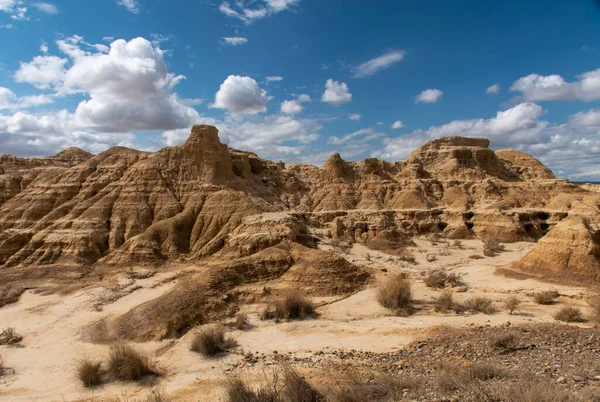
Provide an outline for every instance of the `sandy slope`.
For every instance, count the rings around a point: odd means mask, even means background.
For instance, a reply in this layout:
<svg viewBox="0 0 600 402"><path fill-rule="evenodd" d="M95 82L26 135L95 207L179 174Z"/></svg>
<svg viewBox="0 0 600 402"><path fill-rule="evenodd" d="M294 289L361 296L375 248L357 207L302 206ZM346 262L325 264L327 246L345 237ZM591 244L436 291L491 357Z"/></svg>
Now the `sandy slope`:
<svg viewBox="0 0 600 402"><path fill-rule="evenodd" d="M530 243L506 244L507 251L495 257L476 260L468 258L474 254L482 254L482 244L479 240L462 241L463 247L457 248L448 243L432 244L426 239L417 239L414 251L418 264L411 264L357 244L346 257L351 261L375 268L379 280L399 270L410 272L418 311L415 315L405 318L393 316L375 301L375 289L367 289L345 299L319 299L319 319L277 324L258 320L261 305L246 306L253 329L231 332L240 344L235 353L213 360L205 359L187 350L192 332L179 339L138 345L149 352L166 375L156 386L175 400L206 401L220 400L222 393L219 386L225 374L244 361L243 354L290 354L299 356L325 349L351 349L381 352L401 347L418 338L426 337L428 332L442 325L458 326L553 321L552 315L561 305L570 304L585 308L586 289L541 283L533 279L522 280L494 275L495 266L505 265L521 257L534 246ZM110 397L145 398L152 389L150 385L112 383L92 391L85 390L75 378L74 363L81 355L101 359L107 354L108 346L83 343L80 337L82 329L90 323L107 316L122 313L139 304L157 297L171 288L174 282L166 280L172 272L135 282L142 288L129 287L131 293L98 311L93 307L107 290L99 287L85 290L66 296L25 293L19 302L0 309L0 327L13 327L25 337L20 348L0 347L6 365L14 370L15 374L0 377L0 401L68 401L94 399L103 400ZM510 315L503 311L493 315L471 315L463 316L436 314L426 305L441 293L425 287L421 279L425 272L441 267L462 274L470 289L465 293L457 294L457 298L486 295L499 303L508 295L518 294L524 302L518 314ZM560 305L542 306L534 304L529 296L538 290L558 289L562 295ZM241 369L245 374L258 374L263 370L259 365L251 369ZM436 254L437 261L426 262L427 254Z"/></svg>

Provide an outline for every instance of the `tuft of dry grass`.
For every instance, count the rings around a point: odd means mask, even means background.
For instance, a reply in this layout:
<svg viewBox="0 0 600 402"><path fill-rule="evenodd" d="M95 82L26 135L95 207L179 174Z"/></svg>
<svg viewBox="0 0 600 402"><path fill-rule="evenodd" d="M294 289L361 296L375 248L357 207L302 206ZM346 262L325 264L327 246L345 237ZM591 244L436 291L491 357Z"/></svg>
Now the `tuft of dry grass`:
<svg viewBox="0 0 600 402"><path fill-rule="evenodd" d="M239 313L236 317L236 319L234 323L234 327L239 330L243 330L247 327L249 322L247 314L243 313Z"/></svg>
<svg viewBox="0 0 600 402"><path fill-rule="evenodd" d="M461 249L463 248L463 244L462 244L461 240L454 240L454 242L452 244L453 247Z"/></svg>
<svg viewBox="0 0 600 402"><path fill-rule="evenodd" d="M430 271L424 280L426 286L436 289L442 289L448 286L456 287L465 285L460 275L455 273L448 273L442 270L433 270L435 271Z"/></svg>
<svg viewBox="0 0 600 402"><path fill-rule="evenodd" d="M535 303L543 305L549 305L554 303L555 301L560 295L558 291L542 291L544 292L539 292L535 294L534 293L533 299Z"/></svg>
<svg viewBox="0 0 600 402"><path fill-rule="evenodd" d="M496 400L506 402L566 402L570 401L570 395L560 389L553 383L548 381L532 380L526 380L518 383L514 383L495 393Z"/></svg>
<svg viewBox="0 0 600 402"><path fill-rule="evenodd" d="M291 291L286 293L280 298L276 300L270 305L266 307L262 314L262 319L275 319L276 321L285 320L303 319L311 317L316 317L316 311L313 303L298 291Z"/></svg>
<svg viewBox="0 0 600 402"><path fill-rule="evenodd" d="M157 375L156 371L152 368L147 355L130 345L123 343L118 343L110 346L107 371L110 378L121 381L136 381L147 375Z"/></svg>
<svg viewBox="0 0 600 402"><path fill-rule="evenodd" d="M504 305L507 310L512 315L519 307L521 303L521 300L516 296L509 296L508 298L504 300Z"/></svg>
<svg viewBox="0 0 600 402"><path fill-rule="evenodd" d="M404 393L406 390L414 392L418 391L420 387L420 383L415 379L408 377L402 377L389 374L375 373L371 373L367 374L352 370L343 374L345 377L329 382L335 385L327 390L327 396L326 400L329 402L353 402L376 401L398 401L404 399Z"/></svg>
<svg viewBox="0 0 600 402"><path fill-rule="evenodd" d="M474 254L475 255L470 255L469 258L475 260L483 259L484 257L480 255Z"/></svg>
<svg viewBox="0 0 600 402"><path fill-rule="evenodd" d="M103 377L104 373L101 367L101 363L93 361L87 358L82 358L77 361L76 369L78 378L86 388L91 388L99 386L103 383Z"/></svg>
<svg viewBox="0 0 600 402"><path fill-rule="evenodd" d="M447 289L436 299L434 306L434 311L442 313L447 313L452 310L453 310L454 306L453 293L451 290Z"/></svg>
<svg viewBox="0 0 600 402"><path fill-rule="evenodd" d="M477 313L492 314L497 311L493 305L493 301L489 298L484 296L476 296L464 302L464 308L469 311Z"/></svg>
<svg viewBox="0 0 600 402"><path fill-rule="evenodd" d="M8 328L1 331L0 336L0 345L13 345L17 344L21 342L23 338L20 334L18 334L14 328Z"/></svg>
<svg viewBox="0 0 600 402"><path fill-rule="evenodd" d="M495 336L490 340L490 345L495 348L500 349L509 350L513 350L517 348L519 337L515 332L505 332L507 333L502 333Z"/></svg>
<svg viewBox="0 0 600 402"><path fill-rule="evenodd" d="M305 378L300 375L291 367L286 367L284 370L284 377L285 385L283 389L283 400L286 402L324 402L325 400L324 396L309 383Z"/></svg>
<svg viewBox="0 0 600 402"><path fill-rule="evenodd" d="M232 338L226 338L224 327L216 325L211 325L203 328L194 335L190 346L190 350L201 354L206 357L211 357L221 353L223 353L236 346L237 346L237 342Z"/></svg>
<svg viewBox="0 0 600 402"><path fill-rule="evenodd" d="M562 321L567 323L576 322L582 322L584 321L582 313L580 309L568 306L564 306L554 316L555 320Z"/></svg>
<svg viewBox="0 0 600 402"><path fill-rule="evenodd" d="M280 392L276 383L274 381L273 388L261 388L257 390L253 389L241 379L238 377L230 377L225 385L226 402L281 402Z"/></svg>
<svg viewBox="0 0 600 402"><path fill-rule="evenodd" d="M411 283L405 274L396 274L386 279L379 287L377 291L377 300L383 307L394 310L400 313L404 312L409 313L412 306L412 298Z"/></svg>
<svg viewBox="0 0 600 402"><path fill-rule="evenodd" d="M591 307L591 319L596 323L600 323L600 294L595 294L591 296L590 296L587 301L589 306Z"/></svg>
<svg viewBox="0 0 600 402"><path fill-rule="evenodd" d="M505 247L497 241L492 239L488 240L484 240L483 252L484 256L489 257L493 257L502 252L505 251Z"/></svg>
<svg viewBox="0 0 600 402"><path fill-rule="evenodd" d="M162 391L156 390L152 390L151 392L145 400L145 402L169 402L170 400Z"/></svg>
<svg viewBox="0 0 600 402"><path fill-rule="evenodd" d="M0 375L1 377L4 373L5 369L3 357L0 353Z"/></svg>

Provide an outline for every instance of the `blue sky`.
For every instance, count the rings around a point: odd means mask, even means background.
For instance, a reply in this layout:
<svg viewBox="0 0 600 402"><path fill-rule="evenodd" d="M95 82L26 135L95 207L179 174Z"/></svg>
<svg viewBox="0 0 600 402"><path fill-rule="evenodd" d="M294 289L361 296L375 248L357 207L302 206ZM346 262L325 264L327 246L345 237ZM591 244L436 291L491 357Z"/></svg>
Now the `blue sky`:
<svg viewBox="0 0 600 402"><path fill-rule="evenodd" d="M514 148L535 155L561 176L579 180L600 178L600 7L592 0L517 1L299 0L177 0L50 0L43 2L20 0L0 0L0 152L28 156L50 155L72 145L97 153L116 144L151 150L184 142L193 123L216 124L223 141L236 148L251 150L268 159L321 164L335 150L351 161L373 156L400 161L419 144L442 135L459 135L491 138L493 148Z"/></svg>

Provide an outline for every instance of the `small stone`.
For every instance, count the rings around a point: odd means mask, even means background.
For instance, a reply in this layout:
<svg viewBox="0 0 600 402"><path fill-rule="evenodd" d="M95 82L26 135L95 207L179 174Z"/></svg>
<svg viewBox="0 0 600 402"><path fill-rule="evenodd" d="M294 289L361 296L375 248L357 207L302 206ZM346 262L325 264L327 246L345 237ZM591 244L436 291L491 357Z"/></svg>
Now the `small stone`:
<svg viewBox="0 0 600 402"><path fill-rule="evenodd" d="M558 383L566 383L566 378L561 376L562 377L560 377L555 381Z"/></svg>
<svg viewBox="0 0 600 402"><path fill-rule="evenodd" d="M579 382L585 382L586 380L586 378L580 376L574 375L573 374L572 378L574 381Z"/></svg>

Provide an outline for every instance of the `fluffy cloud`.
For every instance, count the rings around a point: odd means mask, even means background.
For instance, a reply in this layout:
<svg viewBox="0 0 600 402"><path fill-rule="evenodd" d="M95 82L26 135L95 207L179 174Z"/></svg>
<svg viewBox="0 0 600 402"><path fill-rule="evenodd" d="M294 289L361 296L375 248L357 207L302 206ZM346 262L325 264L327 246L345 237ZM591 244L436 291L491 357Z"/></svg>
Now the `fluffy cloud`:
<svg viewBox="0 0 600 402"><path fill-rule="evenodd" d="M130 12L135 14L139 13L140 10L140 6L138 0L117 0L117 4L124 7Z"/></svg>
<svg viewBox="0 0 600 402"><path fill-rule="evenodd" d="M30 63L21 63L14 77L17 82L25 83L29 83L40 89L45 89L62 84L66 74L65 66L69 60L55 56L36 56ZM47 50L47 46L44 48Z"/></svg>
<svg viewBox="0 0 600 402"><path fill-rule="evenodd" d="M560 100L571 100L592 101L600 99L600 68L577 76L578 80L574 82L567 82L559 75L542 76L537 74L531 74L521 78L514 82L511 87L511 91L520 92L523 99L529 101Z"/></svg>
<svg viewBox="0 0 600 402"><path fill-rule="evenodd" d="M219 90L215 96L215 101L211 107L221 109L225 109L233 113L239 113L254 114L267 111L266 106L268 99L265 91L259 87L258 83L252 77L230 75L221 85Z"/></svg>
<svg viewBox="0 0 600 402"><path fill-rule="evenodd" d="M73 114L65 110L43 114L27 114L19 112L11 116L0 116L0 143L7 144L25 154L49 153L65 146L81 146L89 150L105 148L117 144L128 144L133 137L132 130L170 130L192 126L199 118L198 113L189 106L194 101L179 98L172 90L185 77L169 73L160 49L144 38L137 38L130 41L121 40L113 41L107 53L101 52L106 46L86 44L80 36L57 41L57 45L69 58L64 60L55 56L38 56L30 63L23 63L15 75L16 80L30 83L38 87L55 89L54 97L78 94L88 98L80 102ZM26 107L47 103L50 98L38 95L20 98L12 103ZM19 138L26 138L20 146L15 148Z"/></svg>
<svg viewBox="0 0 600 402"><path fill-rule="evenodd" d="M362 78L374 75L381 71L390 67L394 64L403 60L405 53L401 51L392 51L387 53L361 64L354 68L354 78Z"/></svg>
<svg viewBox="0 0 600 402"><path fill-rule="evenodd" d="M233 4L226 2L222 2L219 7L219 11L227 16L241 20L248 24L250 24L255 21L272 15L286 10L297 4L301 0L260 0L256 2L246 1L237 1ZM253 8L248 7L250 4Z"/></svg>
<svg viewBox="0 0 600 402"><path fill-rule="evenodd" d="M335 81L331 79L327 79L325 87L326 89L321 98L322 102L330 103L336 105L340 105L352 101L352 96L346 83Z"/></svg>
<svg viewBox="0 0 600 402"><path fill-rule="evenodd" d="M53 103L53 99L49 96L41 94L21 97L17 97L15 93L9 89L4 87L0 87L0 110L6 109L13 110L19 110L42 105Z"/></svg>
<svg viewBox="0 0 600 402"><path fill-rule="evenodd" d="M23 6L24 2L21 0L0 0L0 11L11 14L11 19L16 21L23 20L28 20L29 18L27 15L27 8Z"/></svg>
<svg viewBox="0 0 600 402"><path fill-rule="evenodd" d="M361 116L360 114L354 113L353 114L349 114L347 115L348 119L356 121L360 120Z"/></svg>
<svg viewBox="0 0 600 402"><path fill-rule="evenodd" d="M310 96L305 94L300 94L296 100L287 100L282 103L280 109L282 113L290 115L296 115L301 113L304 109L301 103L309 102L311 101Z"/></svg>
<svg viewBox="0 0 600 402"><path fill-rule="evenodd" d="M486 89L486 94L498 94L500 90L500 85L498 84L494 84Z"/></svg>
<svg viewBox="0 0 600 402"><path fill-rule="evenodd" d="M398 120L393 123L391 127L393 129L400 129L404 127L406 127L405 126L402 121Z"/></svg>
<svg viewBox="0 0 600 402"><path fill-rule="evenodd" d="M223 39L224 43L228 45L235 46L242 45L248 42L248 39L243 37L223 37Z"/></svg>
<svg viewBox="0 0 600 402"><path fill-rule="evenodd" d="M54 5L49 3L43 2L35 2L37 3L32 3L32 6L41 12L52 15L58 14L58 8Z"/></svg>
<svg viewBox="0 0 600 402"><path fill-rule="evenodd" d="M438 89L429 89L422 91L416 98L415 103L436 103L442 97L443 93L444 92Z"/></svg>

